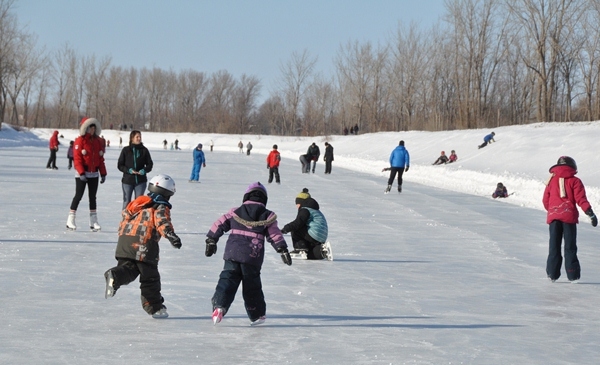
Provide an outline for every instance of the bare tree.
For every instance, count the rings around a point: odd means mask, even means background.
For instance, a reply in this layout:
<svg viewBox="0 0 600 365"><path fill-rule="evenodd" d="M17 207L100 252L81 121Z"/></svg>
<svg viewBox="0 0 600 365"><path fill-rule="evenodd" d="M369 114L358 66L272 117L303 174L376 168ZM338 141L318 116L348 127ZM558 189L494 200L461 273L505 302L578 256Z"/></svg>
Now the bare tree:
<svg viewBox="0 0 600 365"><path fill-rule="evenodd" d="M260 83L259 79L253 76L248 76L243 74L240 80L235 87L233 101L233 111L237 127L235 131L241 134L248 131L251 131L254 126L248 124L251 113L255 110L256 106L255 103L260 91Z"/></svg>
<svg viewBox="0 0 600 365"><path fill-rule="evenodd" d="M281 74L279 81L281 95L283 95L285 110L283 129L283 134L295 134L298 132L299 114L300 107L307 87L314 70L318 58L312 58L306 49L301 54L294 52L289 60L284 64L279 65Z"/></svg>

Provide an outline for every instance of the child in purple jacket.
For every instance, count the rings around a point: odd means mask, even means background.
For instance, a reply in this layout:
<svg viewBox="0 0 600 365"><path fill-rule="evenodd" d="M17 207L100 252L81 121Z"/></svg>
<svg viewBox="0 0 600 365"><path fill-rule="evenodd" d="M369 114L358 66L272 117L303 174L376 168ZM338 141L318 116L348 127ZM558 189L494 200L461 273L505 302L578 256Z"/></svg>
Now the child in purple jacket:
<svg viewBox="0 0 600 365"><path fill-rule="evenodd" d="M215 325L220 322L234 300L238 287L242 282L245 308L252 326L264 323L265 319L266 309L260 274L261 267L264 259L264 244L266 239L280 255L285 264L291 265L292 261L286 243L278 226L276 214L266 208L267 200L267 189L259 182L255 182L248 187L243 197L243 204L237 208L233 208L214 222L207 234L205 255L209 257L217 252L217 242L224 233L230 231L223 255L224 267L220 275L212 300L213 311L212 318Z"/></svg>

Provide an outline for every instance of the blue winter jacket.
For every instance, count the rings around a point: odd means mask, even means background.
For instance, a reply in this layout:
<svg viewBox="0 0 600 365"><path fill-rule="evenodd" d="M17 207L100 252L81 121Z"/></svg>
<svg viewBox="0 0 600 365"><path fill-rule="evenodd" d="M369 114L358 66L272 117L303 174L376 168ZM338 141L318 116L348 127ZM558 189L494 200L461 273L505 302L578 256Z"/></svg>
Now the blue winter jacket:
<svg viewBox="0 0 600 365"><path fill-rule="evenodd" d="M494 135L490 134L486 135L484 138L484 142L488 142L493 139Z"/></svg>
<svg viewBox="0 0 600 365"><path fill-rule="evenodd" d="M305 209L309 211L310 215L308 222L308 234L317 241L323 243L327 241L328 235L328 227L327 222L323 214L320 210L314 209L308 207L304 207L300 209Z"/></svg>
<svg viewBox="0 0 600 365"><path fill-rule="evenodd" d="M194 148L193 154L194 164L196 165L200 165L200 166L205 163L205 157L203 151L196 148L195 150Z"/></svg>
<svg viewBox="0 0 600 365"><path fill-rule="evenodd" d="M404 146L397 146L391 154L389 159L391 167L404 168L410 166L410 158L408 152Z"/></svg>

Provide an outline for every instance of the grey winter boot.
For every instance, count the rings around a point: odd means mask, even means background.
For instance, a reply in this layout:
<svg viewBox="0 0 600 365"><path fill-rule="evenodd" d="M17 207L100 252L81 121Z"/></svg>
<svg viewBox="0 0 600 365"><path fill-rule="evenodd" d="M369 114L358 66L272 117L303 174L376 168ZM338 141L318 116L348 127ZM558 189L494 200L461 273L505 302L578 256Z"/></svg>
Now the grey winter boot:
<svg viewBox="0 0 600 365"><path fill-rule="evenodd" d="M102 227L98 224L98 220L96 211L90 211L90 229L95 232L100 230L101 228Z"/></svg>
<svg viewBox="0 0 600 365"><path fill-rule="evenodd" d="M66 228L70 230L76 230L77 227L76 226L75 220L76 216L76 211L70 211L66 225Z"/></svg>

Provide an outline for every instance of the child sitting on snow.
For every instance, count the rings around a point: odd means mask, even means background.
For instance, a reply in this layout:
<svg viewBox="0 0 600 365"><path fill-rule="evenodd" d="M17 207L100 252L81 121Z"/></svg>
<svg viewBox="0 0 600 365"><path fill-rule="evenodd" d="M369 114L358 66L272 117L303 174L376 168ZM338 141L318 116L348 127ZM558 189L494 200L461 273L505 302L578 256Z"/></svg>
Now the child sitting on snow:
<svg viewBox="0 0 600 365"><path fill-rule="evenodd" d="M507 188L500 182L499 182L495 191L492 195L493 198L507 198L509 195L507 191Z"/></svg>
<svg viewBox="0 0 600 365"><path fill-rule="evenodd" d="M326 219L320 209L318 202L311 197L307 188L304 188L302 192L298 194L295 200L298 212L295 220L285 225L281 230L282 234L291 233L294 249L293 253L300 253L300 251L306 252L308 260L320 260L329 257L323 244L327 241L328 233L328 227Z"/></svg>
<svg viewBox="0 0 600 365"><path fill-rule="evenodd" d="M444 164L448 163L449 159L448 158L445 154L445 151L441 151L441 155L438 158L432 165L437 165Z"/></svg>

